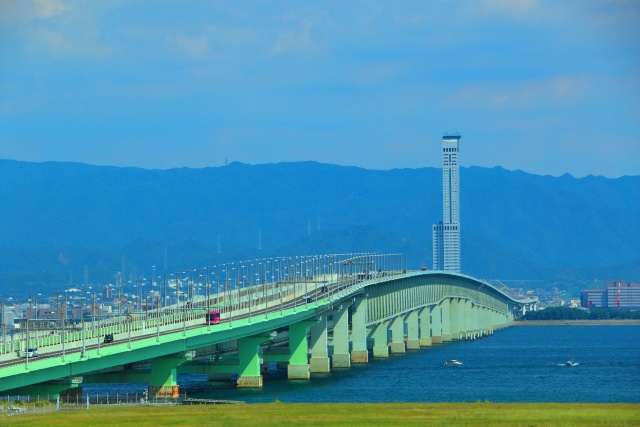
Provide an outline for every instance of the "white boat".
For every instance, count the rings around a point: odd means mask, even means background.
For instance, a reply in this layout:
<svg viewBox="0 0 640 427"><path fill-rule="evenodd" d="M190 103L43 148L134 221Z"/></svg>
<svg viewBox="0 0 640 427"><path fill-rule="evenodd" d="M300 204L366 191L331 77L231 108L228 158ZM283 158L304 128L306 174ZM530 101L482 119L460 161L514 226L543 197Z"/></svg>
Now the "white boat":
<svg viewBox="0 0 640 427"><path fill-rule="evenodd" d="M457 360L453 359L452 359L444 362L444 365L449 366L459 366L463 364L463 363Z"/></svg>
<svg viewBox="0 0 640 427"><path fill-rule="evenodd" d="M579 363L577 363L572 360L565 362L566 367L567 366L572 367L579 365Z"/></svg>

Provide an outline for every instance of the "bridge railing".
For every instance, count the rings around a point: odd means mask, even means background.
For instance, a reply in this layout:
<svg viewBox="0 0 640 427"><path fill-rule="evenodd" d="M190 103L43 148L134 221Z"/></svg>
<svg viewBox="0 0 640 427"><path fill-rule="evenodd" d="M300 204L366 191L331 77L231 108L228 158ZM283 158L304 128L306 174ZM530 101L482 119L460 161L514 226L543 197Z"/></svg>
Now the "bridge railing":
<svg viewBox="0 0 640 427"><path fill-rule="evenodd" d="M307 304L309 298L317 303L319 299L329 302L342 297L367 281L406 273L406 258L404 254L351 253L307 256L283 257L236 262L196 269L206 271L205 282L206 294L204 298L177 299L174 304L162 306L163 295L156 299L157 308L140 312L129 312L112 315L85 316L77 325L51 328L12 331L8 335L4 330L0 347L0 356L36 347L41 354L66 348L70 351L91 342L99 344L106 334L113 334L115 340L154 334L173 332L198 324L204 324L204 314L214 309L220 311L223 322L240 315L259 316L282 309L287 302L296 304L299 299ZM176 295L180 295L181 282L176 281Z"/></svg>

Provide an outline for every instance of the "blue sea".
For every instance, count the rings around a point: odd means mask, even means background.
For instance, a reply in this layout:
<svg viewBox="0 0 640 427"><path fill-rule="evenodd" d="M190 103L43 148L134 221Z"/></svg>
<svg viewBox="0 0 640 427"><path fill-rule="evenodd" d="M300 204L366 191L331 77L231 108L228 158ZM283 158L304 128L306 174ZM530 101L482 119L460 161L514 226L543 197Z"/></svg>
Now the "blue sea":
<svg viewBox="0 0 640 427"><path fill-rule="evenodd" d="M640 326L532 326L528 327L512 327L498 331L492 336L481 340L452 342L411 351L385 359L372 359L365 365L354 365L348 369L335 369L329 374L313 374L310 381L289 381L284 371L264 376L264 387L260 389L239 389L231 382L208 382L204 376L186 375L177 377L182 391L192 398L239 400L249 403L281 401L286 402L467 402L483 401L500 402L623 402L640 403ZM136 386L95 386L83 385L85 392L93 393L100 392L97 388L109 387L110 392L133 392ZM463 366L453 367L442 364L449 359L456 359L463 362ZM565 365L566 360L573 360L576 366L570 367ZM139 384L137 388L142 390L147 385Z"/></svg>

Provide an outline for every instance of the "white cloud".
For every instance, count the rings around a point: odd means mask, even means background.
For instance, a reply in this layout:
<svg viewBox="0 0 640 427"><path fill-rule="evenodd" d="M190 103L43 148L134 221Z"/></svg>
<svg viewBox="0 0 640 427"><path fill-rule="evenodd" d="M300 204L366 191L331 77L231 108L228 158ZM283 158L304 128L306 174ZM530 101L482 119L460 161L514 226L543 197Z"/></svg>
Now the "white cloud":
<svg viewBox="0 0 640 427"><path fill-rule="evenodd" d="M557 76L552 78L500 84L496 83L483 83L468 85L454 92L450 100L452 104L458 106L472 106L480 109L489 108L500 109L507 108L528 109L549 106L554 103L559 104L574 104L580 101L585 94L588 86L586 77L577 76Z"/></svg>
<svg viewBox="0 0 640 427"><path fill-rule="evenodd" d="M24 0L20 1L12 0L0 0L0 23L4 26L17 26L31 21L38 20L50 19L62 14L66 11L72 8L61 0Z"/></svg>
<svg viewBox="0 0 640 427"><path fill-rule="evenodd" d="M34 17L40 19L48 19L54 17L63 13L71 7L66 4L60 0L33 0L33 8Z"/></svg>
<svg viewBox="0 0 640 427"><path fill-rule="evenodd" d="M277 33L276 40L270 52L272 55L280 55L311 50L314 47L311 41L310 34L312 27L312 23L308 20L299 20L299 28L293 31L282 31ZM291 17L287 17L286 20L295 20Z"/></svg>
<svg viewBox="0 0 640 427"><path fill-rule="evenodd" d="M167 43L169 47L183 55L192 59L205 59L209 56L210 50L210 43L208 37L204 36L192 36L182 33L176 33L167 37Z"/></svg>

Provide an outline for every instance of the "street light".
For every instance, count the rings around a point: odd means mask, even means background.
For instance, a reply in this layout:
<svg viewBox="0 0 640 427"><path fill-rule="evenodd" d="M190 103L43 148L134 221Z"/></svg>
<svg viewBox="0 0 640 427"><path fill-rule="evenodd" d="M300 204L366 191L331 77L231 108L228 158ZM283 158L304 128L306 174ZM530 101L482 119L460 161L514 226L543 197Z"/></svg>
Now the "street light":
<svg viewBox="0 0 640 427"><path fill-rule="evenodd" d="M154 299L156 299L156 304L157 310L156 308L157 317L156 315L157 327L157 342L161 341L160 340L160 315L159 300L159 296L155 296Z"/></svg>

